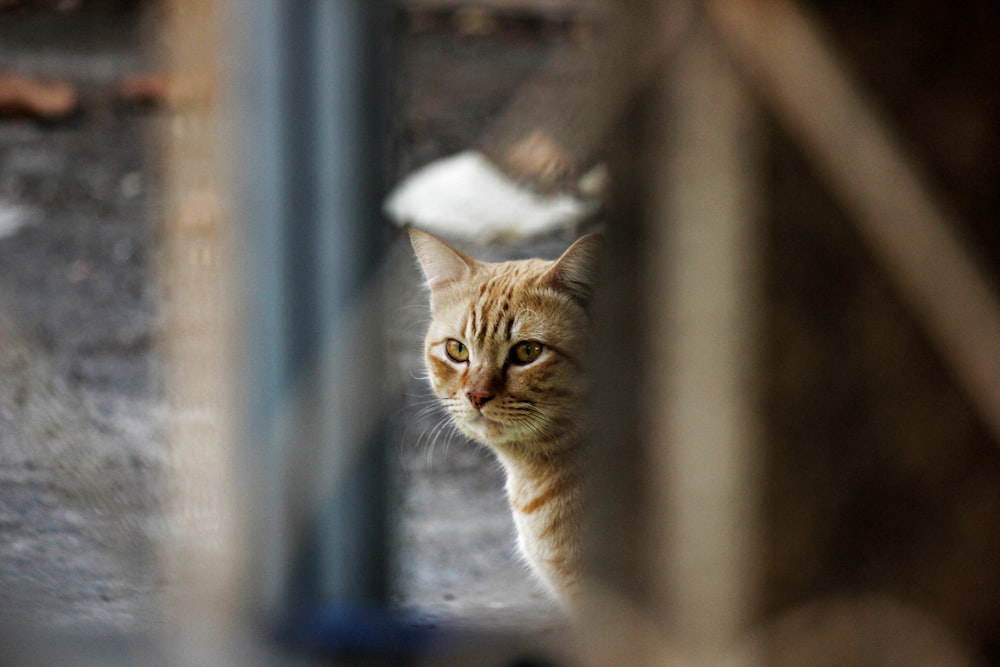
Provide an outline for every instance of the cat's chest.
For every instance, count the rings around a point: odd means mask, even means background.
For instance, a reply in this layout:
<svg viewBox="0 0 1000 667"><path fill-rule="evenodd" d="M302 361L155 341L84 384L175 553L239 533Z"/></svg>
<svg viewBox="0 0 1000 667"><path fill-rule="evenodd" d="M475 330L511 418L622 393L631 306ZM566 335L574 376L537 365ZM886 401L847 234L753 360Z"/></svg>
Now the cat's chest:
<svg viewBox="0 0 1000 667"><path fill-rule="evenodd" d="M579 519L580 489L574 471L566 467L554 467L550 470L536 471L535 475L527 476L522 471L508 470L506 491L514 522L524 551L545 552L575 539L576 526Z"/></svg>
<svg viewBox="0 0 1000 667"><path fill-rule="evenodd" d="M509 479L507 485L508 499L517 533L517 545L524 558L555 598L565 601L579 576L580 562L580 494L577 483L568 476L555 474L532 480Z"/></svg>

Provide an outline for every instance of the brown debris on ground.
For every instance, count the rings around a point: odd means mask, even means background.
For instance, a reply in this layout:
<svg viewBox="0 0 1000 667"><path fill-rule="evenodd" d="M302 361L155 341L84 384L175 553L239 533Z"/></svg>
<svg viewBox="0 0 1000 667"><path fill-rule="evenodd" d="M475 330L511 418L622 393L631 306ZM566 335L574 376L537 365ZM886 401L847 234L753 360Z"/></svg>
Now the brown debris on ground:
<svg viewBox="0 0 1000 667"><path fill-rule="evenodd" d="M57 120L71 115L79 106L79 98L76 88L71 84L60 81L49 81L22 75L0 73L0 116L23 116L34 117L46 120Z"/></svg>

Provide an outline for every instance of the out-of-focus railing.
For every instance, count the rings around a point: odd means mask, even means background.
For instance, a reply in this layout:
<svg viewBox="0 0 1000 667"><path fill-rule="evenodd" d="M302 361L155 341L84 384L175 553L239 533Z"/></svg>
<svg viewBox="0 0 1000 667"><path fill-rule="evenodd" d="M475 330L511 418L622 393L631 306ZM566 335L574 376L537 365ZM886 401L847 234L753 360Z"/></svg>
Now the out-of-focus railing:
<svg viewBox="0 0 1000 667"><path fill-rule="evenodd" d="M712 1L695 5L678 1L671 17L685 17L684 29L663 25L673 44L662 52L643 43L627 45L644 66L603 89L643 100L643 122L631 123L625 103L602 121L634 163L632 194L610 204L604 318L598 324L605 350L628 350L621 359L598 355L598 400L606 417L596 441L591 596L577 627L545 640L543 649L568 664L793 664L768 642L795 634L795 619L760 626L761 434L759 409L760 243L755 221L760 196L756 118L762 101L790 128L856 216L863 234L998 437L1000 323L996 300L869 106L845 79L817 26L789 2ZM379 172L380 68L376 2L171 1L176 75L204 84L204 91L171 119L166 276L177 311L168 334L171 396L178 411L173 436L176 538L167 544L165 563L182 588L175 609L181 622L207 617L238 636L262 618L290 623L292 638L313 647L367 650L384 640L415 651L388 619L380 400L378 346L350 345L377 337L379 303L365 304L377 261ZM890 604L852 609L815 608L829 619L887 618L909 628L926 627ZM492 645L460 654L424 654L426 665L476 657L476 664L495 664L506 650ZM640 24L653 3L625 3L618 8ZM948 664L970 664L947 647ZM930 258L942 280L926 280ZM643 41L663 38L655 28L644 32ZM203 534L204 517L212 517L212 536ZM855 169L861 151L870 170ZM818 650L803 630L796 639ZM645 63L651 51L664 62Z"/></svg>

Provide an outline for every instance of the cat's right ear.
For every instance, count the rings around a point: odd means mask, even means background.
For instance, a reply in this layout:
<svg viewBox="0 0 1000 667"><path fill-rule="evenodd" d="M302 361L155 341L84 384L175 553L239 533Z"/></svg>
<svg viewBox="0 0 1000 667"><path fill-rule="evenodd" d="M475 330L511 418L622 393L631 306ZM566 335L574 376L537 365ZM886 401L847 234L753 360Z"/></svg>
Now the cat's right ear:
<svg viewBox="0 0 1000 667"><path fill-rule="evenodd" d="M412 245L420 264L428 285L432 292L465 279L472 271L474 261L442 241L425 232L411 228L409 233Z"/></svg>

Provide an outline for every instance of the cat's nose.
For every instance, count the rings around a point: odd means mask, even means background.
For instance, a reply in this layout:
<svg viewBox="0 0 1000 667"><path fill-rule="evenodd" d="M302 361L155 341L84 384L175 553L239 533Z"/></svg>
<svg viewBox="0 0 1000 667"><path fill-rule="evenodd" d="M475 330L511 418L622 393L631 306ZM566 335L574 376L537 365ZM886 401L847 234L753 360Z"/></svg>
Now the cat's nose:
<svg viewBox="0 0 1000 667"><path fill-rule="evenodd" d="M484 390L467 390L467 396L472 405L478 410L481 410L485 404L494 398L494 395Z"/></svg>

